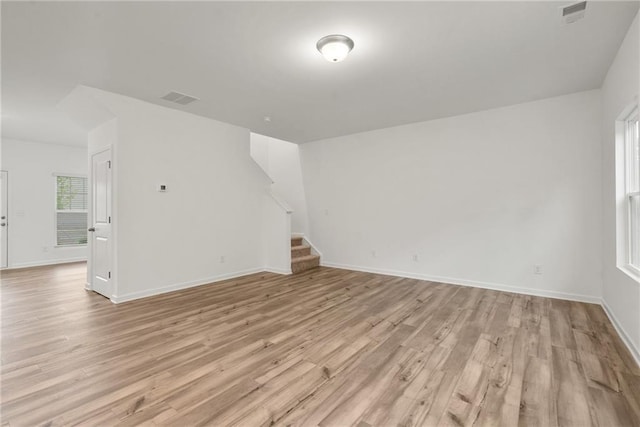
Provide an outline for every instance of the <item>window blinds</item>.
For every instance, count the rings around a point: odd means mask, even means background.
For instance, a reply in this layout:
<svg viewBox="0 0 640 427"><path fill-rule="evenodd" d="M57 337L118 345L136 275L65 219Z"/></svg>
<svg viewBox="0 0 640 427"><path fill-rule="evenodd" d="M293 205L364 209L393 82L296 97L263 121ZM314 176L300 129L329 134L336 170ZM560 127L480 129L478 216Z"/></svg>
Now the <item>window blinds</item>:
<svg viewBox="0 0 640 427"><path fill-rule="evenodd" d="M62 176L56 176L56 233L58 246L83 245L87 243L87 217L88 195L88 185L87 178L82 177Z"/></svg>

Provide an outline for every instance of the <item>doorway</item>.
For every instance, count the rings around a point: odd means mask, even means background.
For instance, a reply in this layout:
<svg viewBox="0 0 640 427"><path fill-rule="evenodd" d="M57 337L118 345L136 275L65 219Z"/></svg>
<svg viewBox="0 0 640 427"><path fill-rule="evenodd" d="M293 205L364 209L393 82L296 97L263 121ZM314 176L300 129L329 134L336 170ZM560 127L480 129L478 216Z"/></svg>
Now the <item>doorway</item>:
<svg viewBox="0 0 640 427"><path fill-rule="evenodd" d="M112 282L112 273L111 269L112 263L111 243L112 215L111 209L112 185L111 160L111 150L107 149L96 153L91 156L91 210L89 231L91 244L90 253L90 272L91 288L96 292L110 299L113 295Z"/></svg>

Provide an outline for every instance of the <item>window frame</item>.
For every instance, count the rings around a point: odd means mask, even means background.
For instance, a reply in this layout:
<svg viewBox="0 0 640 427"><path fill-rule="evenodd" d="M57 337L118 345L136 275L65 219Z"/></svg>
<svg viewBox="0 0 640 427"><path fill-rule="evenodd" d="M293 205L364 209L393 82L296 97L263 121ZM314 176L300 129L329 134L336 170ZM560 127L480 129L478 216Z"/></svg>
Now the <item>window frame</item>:
<svg viewBox="0 0 640 427"><path fill-rule="evenodd" d="M89 202L88 198L89 196L89 191L88 187L89 183L87 175L70 173L53 173L54 181L53 179L54 193L53 208L54 223L53 234L54 248L58 249L63 248L88 247L88 238L86 243L68 244L58 244L58 212L77 213L83 213L87 214L87 225L88 223L88 216L89 212L88 208ZM87 180L87 209L83 210L74 209L72 210L59 210L57 206L58 186L58 177L83 178Z"/></svg>
<svg viewBox="0 0 640 427"><path fill-rule="evenodd" d="M637 101L623 112L616 124L616 131L619 155L616 164L618 178L617 183L619 199L618 208L618 252L617 256L618 262L618 268L640 284L640 265L634 265L632 257L636 251L640 253L640 242L633 242L633 231L640 227L640 220L637 224L633 223L632 209L633 199L640 196L640 162L636 163L633 144L637 135L637 131L632 124L638 122L640 115L640 107Z"/></svg>

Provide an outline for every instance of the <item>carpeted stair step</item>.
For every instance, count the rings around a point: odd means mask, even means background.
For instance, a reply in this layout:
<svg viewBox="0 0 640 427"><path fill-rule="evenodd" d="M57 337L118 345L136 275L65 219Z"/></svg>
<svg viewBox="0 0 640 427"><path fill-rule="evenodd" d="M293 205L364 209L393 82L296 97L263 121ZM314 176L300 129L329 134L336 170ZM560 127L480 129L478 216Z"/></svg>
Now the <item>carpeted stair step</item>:
<svg viewBox="0 0 640 427"><path fill-rule="evenodd" d="M300 245L298 246L292 246L291 249L291 257L292 259L301 257L309 255L311 255L311 248L308 246L304 245Z"/></svg>
<svg viewBox="0 0 640 427"><path fill-rule="evenodd" d="M291 247L299 246L303 245L303 238L301 237L291 237Z"/></svg>
<svg viewBox="0 0 640 427"><path fill-rule="evenodd" d="M292 258L291 267L293 273L297 273L311 269L317 267L319 267L320 263L320 255L307 255L300 257Z"/></svg>

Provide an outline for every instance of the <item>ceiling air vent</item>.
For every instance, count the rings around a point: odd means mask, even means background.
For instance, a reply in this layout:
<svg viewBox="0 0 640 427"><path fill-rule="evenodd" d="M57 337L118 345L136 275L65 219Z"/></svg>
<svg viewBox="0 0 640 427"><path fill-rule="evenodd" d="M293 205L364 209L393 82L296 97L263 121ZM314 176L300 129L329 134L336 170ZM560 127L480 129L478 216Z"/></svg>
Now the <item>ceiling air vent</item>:
<svg viewBox="0 0 640 427"><path fill-rule="evenodd" d="M562 22L566 24L573 23L584 17L587 4L586 0L581 2L576 3L560 8L561 12Z"/></svg>
<svg viewBox="0 0 640 427"><path fill-rule="evenodd" d="M200 99L195 97L178 92L172 91L160 98L174 103L182 105L186 105Z"/></svg>

